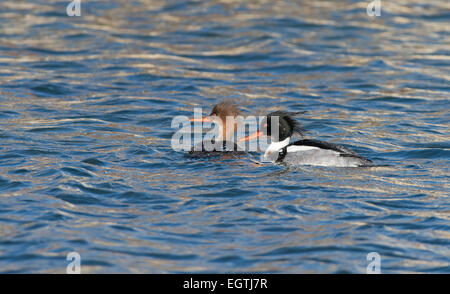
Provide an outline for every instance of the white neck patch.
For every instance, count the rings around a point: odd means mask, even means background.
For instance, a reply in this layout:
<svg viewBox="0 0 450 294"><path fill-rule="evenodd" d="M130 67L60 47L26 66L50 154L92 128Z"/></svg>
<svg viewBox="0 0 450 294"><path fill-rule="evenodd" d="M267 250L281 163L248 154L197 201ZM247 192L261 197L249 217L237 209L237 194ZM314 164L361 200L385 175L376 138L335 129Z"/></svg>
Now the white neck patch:
<svg viewBox="0 0 450 294"><path fill-rule="evenodd" d="M290 136L283 141L276 142L272 142L266 150L264 156L265 157L267 158L270 153L277 152L281 149L288 145L290 141Z"/></svg>
<svg viewBox="0 0 450 294"><path fill-rule="evenodd" d="M287 152L292 152L305 151L317 149L321 149L320 148L313 146L308 146L296 145L292 145L294 146L290 146L287 148Z"/></svg>

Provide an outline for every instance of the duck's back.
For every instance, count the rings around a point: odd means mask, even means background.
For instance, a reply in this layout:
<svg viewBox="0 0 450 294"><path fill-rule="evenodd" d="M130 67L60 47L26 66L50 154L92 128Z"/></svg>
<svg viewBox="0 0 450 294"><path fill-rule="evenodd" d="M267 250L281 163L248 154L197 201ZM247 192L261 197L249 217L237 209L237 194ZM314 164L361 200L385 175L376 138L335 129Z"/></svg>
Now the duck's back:
<svg viewBox="0 0 450 294"><path fill-rule="evenodd" d="M343 146L318 140L304 139L305 140L300 140L290 144L279 150L278 159L277 157L276 162L283 163L290 165L309 165L324 166L347 167L369 166L373 166L372 161Z"/></svg>

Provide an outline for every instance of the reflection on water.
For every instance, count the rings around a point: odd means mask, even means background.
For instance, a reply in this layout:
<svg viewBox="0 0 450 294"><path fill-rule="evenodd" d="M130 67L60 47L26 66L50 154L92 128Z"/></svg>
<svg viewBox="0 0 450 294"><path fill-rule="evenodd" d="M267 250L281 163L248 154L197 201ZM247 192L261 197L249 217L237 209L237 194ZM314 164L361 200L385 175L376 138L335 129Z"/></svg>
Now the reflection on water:
<svg viewBox="0 0 450 294"><path fill-rule="evenodd" d="M0 192L0 272L65 272L67 252L76 251L81 253L83 272L220 272L365 273L367 252L377 251L382 257L382 272L449 272L450 253L449 142L449 50L448 1L382 1L382 16L369 19L365 11L369 1L234 1L82 1L82 17L67 17L65 10L69 1L0 1ZM374 160L380 167L366 169L302 168L288 169L267 163L258 164L259 154L238 158L195 159L170 149L170 139L176 130L169 127L173 116L191 116L195 106L207 108L226 97L238 100L246 114L265 114L276 109L307 110L299 119L308 131L306 136L352 146L356 151Z"/></svg>

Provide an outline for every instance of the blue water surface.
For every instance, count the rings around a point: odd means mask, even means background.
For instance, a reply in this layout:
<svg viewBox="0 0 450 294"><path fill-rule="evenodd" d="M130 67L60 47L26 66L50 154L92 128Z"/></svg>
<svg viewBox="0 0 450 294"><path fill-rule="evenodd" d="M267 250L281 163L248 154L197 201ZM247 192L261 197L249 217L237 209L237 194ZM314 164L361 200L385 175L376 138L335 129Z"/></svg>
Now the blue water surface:
<svg viewBox="0 0 450 294"><path fill-rule="evenodd" d="M0 273L66 273L68 252L79 252L83 273L231 273L252 272L277 273L366 273L368 252L380 253L382 273L450 273L450 222L449 169L450 16L447 1L382 1L382 15L370 18L366 12L367 1L229 1L97 0L81 1L81 16L68 17L65 10L70 1L52 0L22 1L0 0ZM192 158L171 148L171 139L176 129L170 127L173 116L192 116L194 107L202 107L205 114L217 102L231 98L239 102L245 114L264 114L274 110L307 111L298 118L307 131L306 136L346 145L374 161L379 167L365 168L284 167L268 163L258 164L258 154L235 158Z"/></svg>

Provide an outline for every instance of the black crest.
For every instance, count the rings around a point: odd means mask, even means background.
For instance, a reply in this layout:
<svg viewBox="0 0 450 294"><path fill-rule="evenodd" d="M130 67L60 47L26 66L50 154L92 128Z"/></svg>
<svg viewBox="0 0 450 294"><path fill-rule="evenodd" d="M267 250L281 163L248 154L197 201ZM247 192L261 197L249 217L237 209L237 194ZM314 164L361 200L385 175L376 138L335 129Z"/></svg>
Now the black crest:
<svg viewBox="0 0 450 294"><path fill-rule="evenodd" d="M272 129L278 127L279 131L279 141L282 141L296 133L300 134L302 137L304 131L300 125L293 117L294 116L305 112L292 112L280 111L276 111L267 115L267 117L262 121L261 126L261 130L266 133L267 136L271 136L273 134ZM273 118L278 117L278 125L276 119Z"/></svg>

